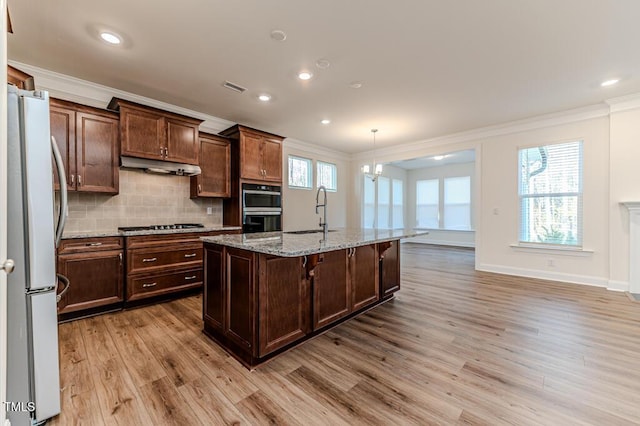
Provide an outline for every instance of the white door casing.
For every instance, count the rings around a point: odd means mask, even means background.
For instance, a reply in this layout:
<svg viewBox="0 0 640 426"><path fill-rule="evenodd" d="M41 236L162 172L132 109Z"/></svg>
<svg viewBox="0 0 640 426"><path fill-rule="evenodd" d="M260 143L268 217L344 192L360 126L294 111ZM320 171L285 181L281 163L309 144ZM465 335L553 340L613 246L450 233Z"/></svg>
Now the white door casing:
<svg viewBox="0 0 640 426"><path fill-rule="evenodd" d="M6 74L4 70L5 80L0 88L0 205L0 266L4 265L7 257L7 166L6 162L7 156L7 91ZM4 403L6 399L7 355L7 296L6 292L7 278L3 267L0 267L0 405L0 425L8 425L10 421L6 420L6 407ZM0 69L7 70L7 5L6 0L0 0Z"/></svg>

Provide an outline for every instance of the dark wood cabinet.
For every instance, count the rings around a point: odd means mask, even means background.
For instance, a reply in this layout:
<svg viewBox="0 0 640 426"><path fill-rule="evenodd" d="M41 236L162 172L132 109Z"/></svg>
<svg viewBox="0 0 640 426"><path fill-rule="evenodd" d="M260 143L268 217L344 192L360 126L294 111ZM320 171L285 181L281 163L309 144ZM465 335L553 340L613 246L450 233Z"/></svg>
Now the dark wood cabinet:
<svg viewBox="0 0 640 426"><path fill-rule="evenodd" d="M198 165L199 151L198 128L202 120L192 118L127 101L113 97L108 107L111 110L120 111L120 124L121 154L127 156Z"/></svg>
<svg viewBox="0 0 640 426"><path fill-rule="evenodd" d="M258 181L267 181L281 184L282 180L282 141L282 137L242 126L237 125L221 132L221 135L229 137L236 142L238 151L239 178L244 179Z"/></svg>
<svg viewBox="0 0 640 426"><path fill-rule="evenodd" d="M390 286L385 300L380 297L380 266L379 247L386 248L387 243L372 244L297 257L285 257L220 245L213 243L205 243L205 280L203 309L204 331L244 364L253 367L301 342L314 336L391 298L393 291ZM388 274L399 270L399 264L393 268L392 262L399 259L397 255L397 242L393 242L393 249L385 260Z"/></svg>
<svg viewBox="0 0 640 426"><path fill-rule="evenodd" d="M16 86L20 89L27 90L35 90L34 78L30 75L20 70L8 65L7 74L7 82Z"/></svg>
<svg viewBox="0 0 640 426"><path fill-rule="evenodd" d="M204 269L205 275L206 288L203 299L203 320L210 326L222 333L223 329L226 296L225 291L226 285L224 271L224 249L220 246L213 246L207 245L205 248L205 265Z"/></svg>
<svg viewBox="0 0 640 426"><path fill-rule="evenodd" d="M391 296L392 294L400 289L400 241L391 241L389 242L379 243L378 248L380 259L380 297L385 298Z"/></svg>
<svg viewBox="0 0 640 426"><path fill-rule="evenodd" d="M57 266L57 271L68 278L70 282L69 290L65 293L60 302L58 312L62 318L70 316L64 314L78 313L82 315L82 311L98 312L97 308L104 307L119 308L123 300L123 243L121 237L105 237L101 238L77 239L63 240L58 251Z"/></svg>
<svg viewBox="0 0 640 426"><path fill-rule="evenodd" d="M230 197L231 178L230 174L231 164L231 149L229 140L218 136L204 133L200 133L199 140L200 145L199 162L202 174L191 177L191 185L190 190L191 198L204 197L219 197L223 198Z"/></svg>
<svg viewBox="0 0 640 426"><path fill-rule="evenodd" d="M364 245L366 246L355 247L349 250L349 280L351 287L351 310L356 311L371 304L379 299L379 272L378 263L379 259L376 244Z"/></svg>
<svg viewBox="0 0 640 426"><path fill-rule="evenodd" d="M61 153L66 172L67 188L71 191L109 193L116 195L119 191L119 169L118 130L119 122L118 115L111 112L56 99L50 99L50 120L51 134L55 139ZM59 189L58 174L54 173L54 186Z"/></svg>
<svg viewBox="0 0 640 426"><path fill-rule="evenodd" d="M264 356L302 338L310 331L310 297L309 286L304 273L303 259L299 257L289 258L261 255L259 259L259 316L260 320L259 331L259 356Z"/></svg>
<svg viewBox="0 0 640 426"><path fill-rule="evenodd" d="M325 326L349 314L351 305L351 289L349 281L347 278L347 250L340 250L318 254L318 263L315 268L312 280L313 296L313 329L316 330Z"/></svg>
<svg viewBox="0 0 640 426"><path fill-rule="evenodd" d="M203 282L203 250L200 238L201 234L192 233L172 234L137 236L126 237L127 279L126 301L131 302L154 297L167 295L201 287Z"/></svg>
<svg viewBox="0 0 640 426"><path fill-rule="evenodd" d="M255 285L255 268L254 253L230 248L225 251L225 263L227 267L225 294L225 302L223 334L247 351L253 351L255 334L253 327L253 318L254 312L252 304L255 299L254 293Z"/></svg>

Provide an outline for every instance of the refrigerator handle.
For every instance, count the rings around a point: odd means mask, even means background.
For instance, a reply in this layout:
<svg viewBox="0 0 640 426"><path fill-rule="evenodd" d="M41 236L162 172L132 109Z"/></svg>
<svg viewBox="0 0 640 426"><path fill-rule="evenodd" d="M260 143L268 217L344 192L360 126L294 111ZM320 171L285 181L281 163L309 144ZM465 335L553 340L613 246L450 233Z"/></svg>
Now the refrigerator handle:
<svg viewBox="0 0 640 426"><path fill-rule="evenodd" d="M56 166L60 189L60 207L55 238L56 248L59 246L64 228L66 223L68 210L68 197L67 190L66 173L60 152L53 134L51 137L51 145Z"/></svg>

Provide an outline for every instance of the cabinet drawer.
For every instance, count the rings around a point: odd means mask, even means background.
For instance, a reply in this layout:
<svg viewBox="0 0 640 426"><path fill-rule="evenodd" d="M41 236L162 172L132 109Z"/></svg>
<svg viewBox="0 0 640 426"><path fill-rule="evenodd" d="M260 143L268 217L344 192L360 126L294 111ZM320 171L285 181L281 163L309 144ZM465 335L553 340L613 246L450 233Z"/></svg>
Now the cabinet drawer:
<svg viewBox="0 0 640 426"><path fill-rule="evenodd" d="M89 252L113 250L121 250L123 247L123 239L120 237L101 237L97 238L63 239L58 249L58 254L84 253Z"/></svg>
<svg viewBox="0 0 640 426"><path fill-rule="evenodd" d="M201 286L203 281L203 273L202 269L196 269L185 271L166 274L151 275L129 278L127 285L128 301L135 300L184 290Z"/></svg>
<svg viewBox="0 0 640 426"><path fill-rule="evenodd" d="M129 274L133 274L145 272L149 272L169 267L186 267L202 265L203 253L202 245L195 245L197 246L182 247L169 251L161 251L157 249L137 250L130 250L128 258L128 270Z"/></svg>

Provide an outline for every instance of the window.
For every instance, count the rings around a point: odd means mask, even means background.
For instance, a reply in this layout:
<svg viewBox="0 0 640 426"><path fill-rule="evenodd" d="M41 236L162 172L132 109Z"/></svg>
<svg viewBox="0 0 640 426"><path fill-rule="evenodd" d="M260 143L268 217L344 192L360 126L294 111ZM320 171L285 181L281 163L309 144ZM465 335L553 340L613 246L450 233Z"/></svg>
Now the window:
<svg viewBox="0 0 640 426"><path fill-rule="evenodd" d="M416 228L439 228L439 179L432 179L430 180L418 180L416 183Z"/></svg>
<svg viewBox="0 0 640 426"><path fill-rule="evenodd" d="M392 229L399 229L404 227L403 220L404 213L403 204L403 181L398 179L392 179Z"/></svg>
<svg viewBox="0 0 640 426"><path fill-rule="evenodd" d="M363 207L362 224L363 228L371 228L392 229L403 228L404 209L403 202L403 181L400 179L392 179L381 176L374 181L368 177L363 176L364 181L363 192Z"/></svg>
<svg viewBox="0 0 640 426"><path fill-rule="evenodd" d="M470 176L444 178L444 212L443 216L444 220L444 229L455 230L471 230L471 199Z"/></svg>
<svg viewBox="0 0 640 426"><path fill-rule="evenodd" d="M375 182L368 178L364 178L363 199L363 228L375 228L375 213L376 209L375 198L376 200L375 191Z"/></svg>
<svg viewBox="0 0 640 426"><path fill-rule="evenodd" d="M328 163L320 161L317 161L317 187L324 185L328 191L337 191L337 168L335 164Z"/></svg>
<svg viewBox="0 0 640 426"><path fill-rule="evenodd" d="M290 188L299 188L312 189L312 161L309 159L288 155L288 184Z"/></svg>
<svg viewBox="0 0 640 426"><path fill-rule="evenodd" d="M583 158L582 141L528 148L519 150L520 242L574 246L582 246L582 176Z"/></svg>
<svg viewBox="0 0 640 426"><path fill-rule="evenodd" d="M385 177L380 176L377 180L377 224L377 228L387 229L390 228L390 195L391 197L390 179Z"/></svg>

